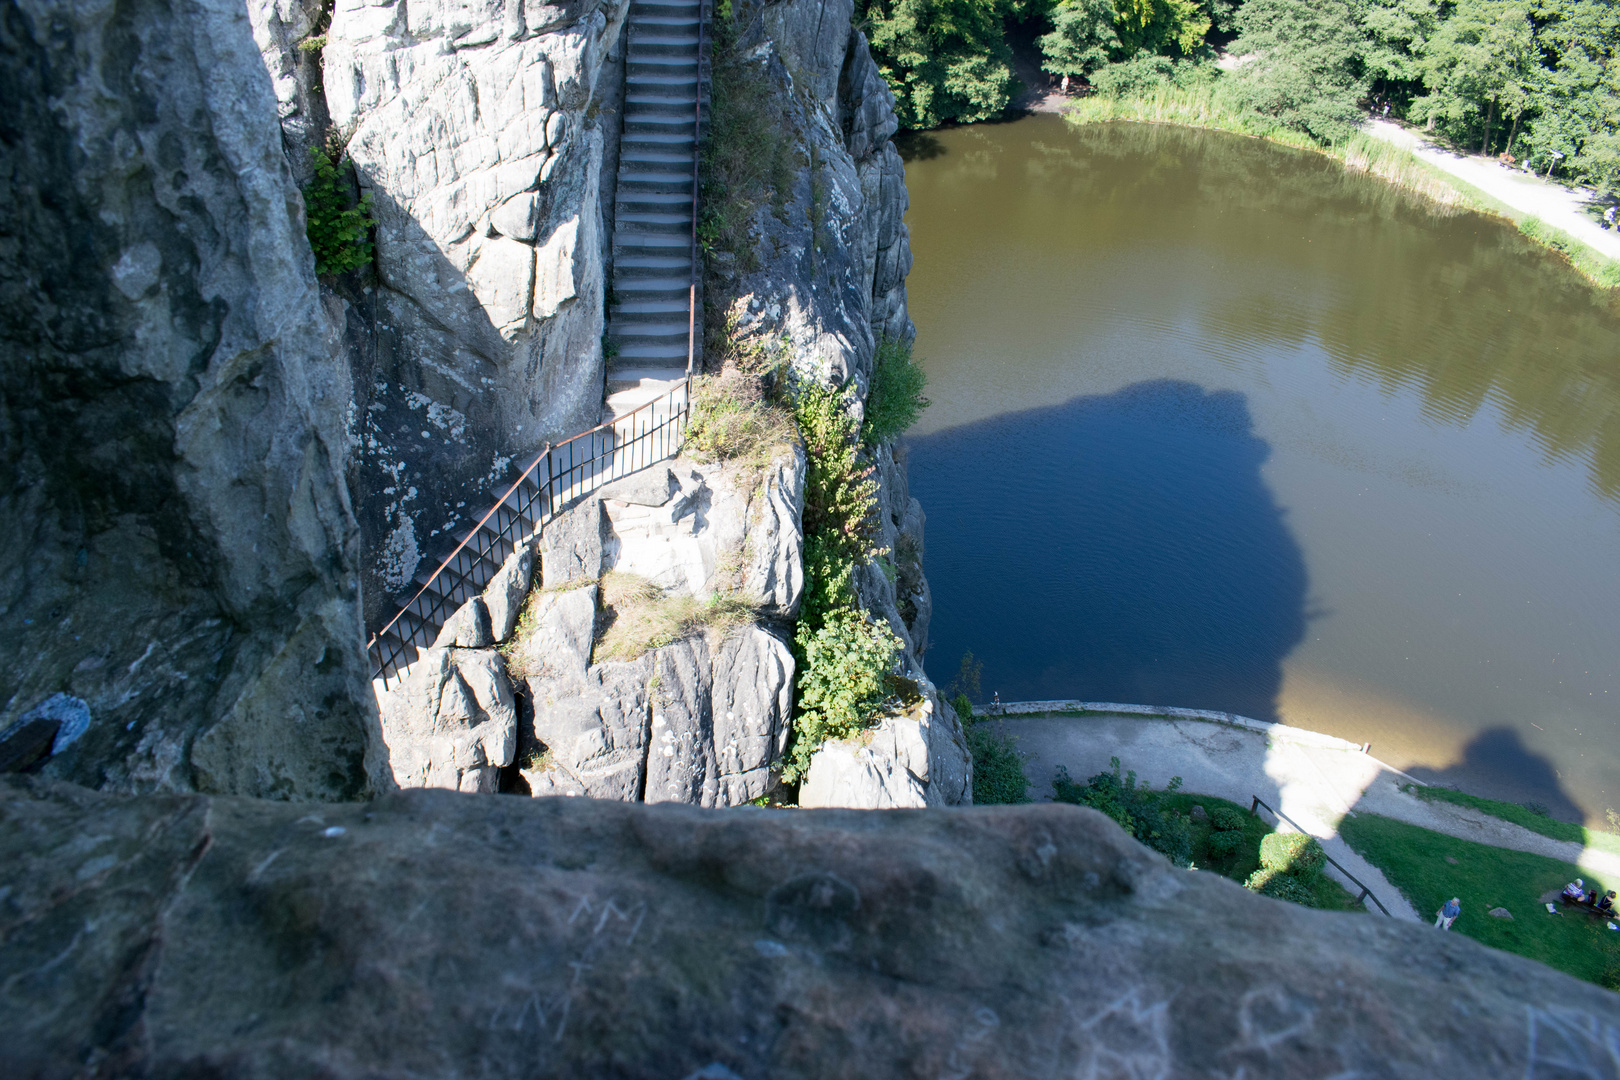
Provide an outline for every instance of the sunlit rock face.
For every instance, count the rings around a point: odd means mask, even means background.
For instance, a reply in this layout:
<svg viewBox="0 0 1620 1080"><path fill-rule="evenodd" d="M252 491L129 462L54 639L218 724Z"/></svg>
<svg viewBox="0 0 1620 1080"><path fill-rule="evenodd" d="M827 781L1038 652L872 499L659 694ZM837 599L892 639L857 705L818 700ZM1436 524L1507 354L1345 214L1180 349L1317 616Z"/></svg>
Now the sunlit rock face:
<svg viewBox="0 0 1620 1080"><path fill-rule="evenodd" d="M0 67L7 120L0 144L0 321L0 412L5 448L0 514L8 540L0 557L0 726L48 711L62 724L43 772L92 786L127 791L202 789L290 799L356 799L382 781L356 585L358 534L347 491L349 372L339 353L339 326L318 292L297 189L284 161L274 93L242 7L220 0L183 0L173 4L11 5Z"/></svg>
<svg viewBox="0 0 1620 1080"><path fill-rule="evenodd" d="M344 146L375 217L376 282L365 275L331 284L345 302L345 353L355 376L355 407L349 419L357 453L352 481L364 537L364 589L368 618L374 626L391 615L390 605L454 530L470 524L543 445L597 424L602 400L603 295L617 123L618 68L607 78L629 0L573 3L339 0L324 35L316 35L319 14L292 0L256 0L250 7L265 66L274 75L287 153L296 171L307 172L310 147Z"/></svg>
<svg viewBox="0 0 1620 1080"><path fill-rule="evenodd" d="M885 813L636 806L578 798L500 799L445 792L403 792L366 805L320 808L179 796L129 800L15 780L0 787L0 864L13 869L0 915L0 1051L10 1076L81 1075L86 1061L106 1063L107 1075L243 1078L403 1076L721 1078L962 1076L1320 1080L1331 1077L1599 1077L1613 1075L1620 1036L1620 996L1460 936L1370 915L1320 912L1257 896L1215 875L1175 870L1093 810L1060 805Z"/></svg>

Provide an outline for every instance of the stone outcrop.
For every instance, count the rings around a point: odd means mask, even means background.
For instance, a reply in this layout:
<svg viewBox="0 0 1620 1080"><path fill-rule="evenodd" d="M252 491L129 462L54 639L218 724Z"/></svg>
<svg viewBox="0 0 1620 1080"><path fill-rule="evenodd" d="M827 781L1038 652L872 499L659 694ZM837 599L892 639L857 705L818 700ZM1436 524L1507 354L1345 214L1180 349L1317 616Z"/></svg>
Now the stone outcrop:
<svg viewBox="0 0 1620 1080"><path fill-rule="evenodd" d="M343 145L375 215L375 269L332 284L344 317L344 347L357 384L351 434L358 449L353 479L366 556L363 567L368 622L375 628L393 614L390 605L450 534L466 527L543 445L596 424L603 394L603 307L612 164L617 136L615 53L629 0L577 0L557 5L491 0L339 0L320 34L320 5L296 0L253 0L249 7L265 65L274 77L288 159L306 175L310 146Z"/></svg>
<svg viewBox="0 0 1620 1080"><path fill-rule="evenodd" d="M0 1052L13 1076L200 1076L237 1080L296 1076L701 1077L955 1076L1326 1080L1331 1077L1607 1078L1620 1066L1620 996L1454 934L1362 914L1320 912L1256 896L1216 875L1175 870L1093 810L1058 805L889 813L623 806L583 799L489 799L444 792L399 793L365 805L311 809L195 795L123 799L39 783L0 783L0 863L9 869L0 922Z"/></svg>
<svg viewBox="0 0 1620 1080"><path fill-rule="evenodd" d="M784 345L799 377L852 387L857 401L864 404L877 347L885 338L909 345L916 335L906 308L905 277L911 266L903 164L890 138L898 128L892 99L861 32L852 28L853 5L847 0L813 3L736 4L740 56L756 66L795 148L803 151L782 207L761 205L750 226L752 259L715 264L707 281L710 298L731 298L728 315L736 333ZM959 723L921 672L933 603L922 569L924 513L907 489L903 445L882 446L872 455L879 486L879 545L889 552L888 564L870 563L858 569L854 585L863 607L888 623L903 643L905 669L927 687L929 717L889 719L858 746L828 746L805 788L815 805L878 806L951 804L969 798L971 761ZM937 786L927 778L951 777Z"/></svg>
<svg viewBox="0 0 1620 1080"><path fill-rule="evenodd" d="M0 559L5 615L0 663L0 728L63 693L83 705L89 720L82 735L36 768L91 786L130 791L197 789L293 799L358 799L387 781L376 732L361 634L357 526L344 480L350 445L346 418L353 394L332 311L318 293L297 190L283 158L275 96L242 5L216 0L181 0L173 5L58 5L25 1L8 8L3 74L7 137L0 139L5 211L0 217L0 372L6 472L0 514L9 540Z"/></svg>

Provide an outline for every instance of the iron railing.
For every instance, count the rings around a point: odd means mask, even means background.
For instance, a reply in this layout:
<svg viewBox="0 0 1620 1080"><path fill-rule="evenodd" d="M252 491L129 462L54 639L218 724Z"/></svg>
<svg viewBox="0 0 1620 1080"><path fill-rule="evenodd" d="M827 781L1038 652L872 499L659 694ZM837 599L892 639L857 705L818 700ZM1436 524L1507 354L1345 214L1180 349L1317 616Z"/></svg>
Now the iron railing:
<svg viewBox="0 0 1620 1080"><path fill-rule="evenodd" d="M664 394L626 414L544 449L431 573L416 577L417 591L367 643L375 677L385 689L398 684L408 666L433 644L455 611L484 589L514 551L567 509L606 484L679 454L689 416L697 353L696 318L701 267L698 238L699 184L703 108L705 28L711 5L705 0L699 4L697 69L691 211L691 266L688 313L688 352L684 380Z"/></svg>
<svg viewBox="0 0 1620 1080"><path fill-rule="evenodd" d="M1362 903L1369 898L1386 916L1393 917L1389 911L1369 888L1330 856L1325 856L1328 862L1336 868L1346 878L1362 890L1357 897L1357 903ZM1251 815L1257 815L1257 807L1264 807L1280 820L1287 822L1303 835L1310 835L1305 829L1281 812L1273 808L1257 796L1252 796Z"/></svg>

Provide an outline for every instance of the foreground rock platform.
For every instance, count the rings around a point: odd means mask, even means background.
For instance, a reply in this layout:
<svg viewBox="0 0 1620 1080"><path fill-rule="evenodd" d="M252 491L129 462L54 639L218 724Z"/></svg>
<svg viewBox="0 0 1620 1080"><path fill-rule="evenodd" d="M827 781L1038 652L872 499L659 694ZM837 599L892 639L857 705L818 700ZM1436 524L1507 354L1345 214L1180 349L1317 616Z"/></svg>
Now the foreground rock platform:
<svg viewBox="0 0 1620 1080"><path fill-rule="evenodd" d="M1175 870L1091 810L1059 805L890 812L730 810L410 791L365 804L315 806L186 795L125 797L34 779L0 783L0 1073L12 1077L828 1077L833 1076L1170 1078L1612 1077L1620 1070L1620 996L1457 936L1365 915L1314 912L1251 895L1221 878Z"/></svg>

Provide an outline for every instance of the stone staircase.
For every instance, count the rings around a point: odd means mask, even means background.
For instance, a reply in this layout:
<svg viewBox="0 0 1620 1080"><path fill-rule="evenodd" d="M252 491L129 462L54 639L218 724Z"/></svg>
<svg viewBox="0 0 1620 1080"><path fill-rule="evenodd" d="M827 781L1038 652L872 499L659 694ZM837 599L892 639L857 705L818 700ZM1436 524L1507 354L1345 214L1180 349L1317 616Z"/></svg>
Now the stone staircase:
<svg viewBox="0 0 1620 1080"><path fill-rule="evenodd" d="M602 425L547 450L474 528L444 538L455 550L442 549L419 566L403 608L367 643L380 689L397 686L425 649L440 641L454 612L486 588L518 546L534 535L554 513L607 482L678 453L687 401L683 388L688 364L689 305L694 297L693 193L698 104L702 90L700 20L708 12L703 0L634 0L629 18L624 109L615 213L613 303L608 315L608 338L618 352L609 362Z"/></svg>
<svg viewBox="0 0 1620 1080"><path fill-rule="evenodd" d="M688 359L689 307L693 277L693 192L699 100L702 90L700 22L706 12L702 0L634 0L629 13L623 116L613 242L612 305L608 313L608 342L618 352L608 360L604 422L610 422L665 394L685 379Z"/></svg>

